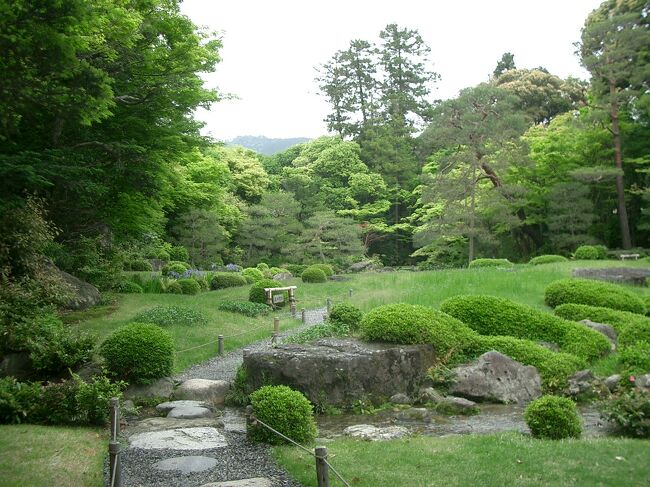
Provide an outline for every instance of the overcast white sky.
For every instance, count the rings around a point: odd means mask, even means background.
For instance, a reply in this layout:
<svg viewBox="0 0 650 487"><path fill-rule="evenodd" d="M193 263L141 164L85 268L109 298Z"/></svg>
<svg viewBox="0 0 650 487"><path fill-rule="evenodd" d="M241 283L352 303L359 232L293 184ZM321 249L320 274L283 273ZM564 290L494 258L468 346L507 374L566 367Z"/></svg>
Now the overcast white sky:
<svg viewBox="0 0 650 487"><path fill-rule="evenodd" d="M207 123L205 132L220 140L227 140L239 135L263 135L269 137L315 137L327 133L323 118L328 114L328 105L318 93L314 67L327 61L337 50L346 48L350 40L358 38L377 43L380 30L390 23L418 30L431 49L430 62L442 78L432 96L442 99L452 97L461 89L485 81L504 51L515 53L515 62L518 67L546 67L551 73L564 77L571 75L587 79L587 73L580 67L573 43L579 40L581 28L588 13L600 4L601 0L328 0L301 1L297 0L185 0L181 10L197 24L221 32L223 40L222 61L215 72L207 76L208 84L240 98L214 104L210 111L199 111L196 116Z"/></svg>

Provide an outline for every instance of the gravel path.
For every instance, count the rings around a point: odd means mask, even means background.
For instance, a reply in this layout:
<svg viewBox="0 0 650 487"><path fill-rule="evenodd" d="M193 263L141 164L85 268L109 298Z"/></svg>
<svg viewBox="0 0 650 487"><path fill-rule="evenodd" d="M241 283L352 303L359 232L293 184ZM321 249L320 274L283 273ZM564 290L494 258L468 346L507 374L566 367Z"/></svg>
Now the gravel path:
<svg viewBox="0 0 650 487"><path fill-rule="evenodd" d="M176 381L182 381L199 378L199 379L222 380L230 381L234 380L237 369L243 362L242 349L236 349L222 356L215 357L203 363L194 365L182 373L172 378ZM310 326L321 323L326 313L326 308L306 310L305 324L287 331L280 333L280 339L292 335L301 331ZM260 350L270 348L271 344L269 339L267 338L245 346L246 349Z"/></svg>

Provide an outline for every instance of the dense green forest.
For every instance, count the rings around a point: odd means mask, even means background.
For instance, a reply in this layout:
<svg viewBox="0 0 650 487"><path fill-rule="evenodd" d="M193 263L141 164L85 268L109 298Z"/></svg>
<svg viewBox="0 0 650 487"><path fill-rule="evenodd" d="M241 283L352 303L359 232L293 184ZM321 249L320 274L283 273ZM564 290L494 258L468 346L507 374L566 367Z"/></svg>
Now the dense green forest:
<svg viewBox="0 0 650 487"><path fill-rule="evenodd" d="M432 92L441 75L430 69L434 54L416 30L389 24L372 40L355 39L319 66L316 84L330 105L327 135L268 157L240 147L225 146L200 134L201 123L192 116L197 108L219 104L220 92L206 88L200 74L213 71L220 60L221 38L194 25L180 10L176 0L66 0L38 2L14 0L0 2L0 114L0 273L4 303L12 303L21 296L44 303L56 301L56 291L47 283L50 263L106 290L116 285L121 271L136 261L155 258L189 261L196 268L208 269L231 263L240 265L330 262L342 267L368 256L390 265L419 265L430 268L465 265L475 257L505 257L518 262L541 253L570 254L578 245L591 243L626 249L647 246L650 235L650 18L647 2L640 0L607 0L586 18L576 53L592 79L562 79L542 67L518 68L513 55L506 52L481 84L463 89L454 100L434 101Z"/></svg>

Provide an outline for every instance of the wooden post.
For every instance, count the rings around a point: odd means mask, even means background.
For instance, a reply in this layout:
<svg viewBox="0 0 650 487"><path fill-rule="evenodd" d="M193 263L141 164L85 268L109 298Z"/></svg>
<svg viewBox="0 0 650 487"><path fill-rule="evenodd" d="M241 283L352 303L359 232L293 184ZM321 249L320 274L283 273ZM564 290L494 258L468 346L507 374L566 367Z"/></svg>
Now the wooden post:
<svg viewBox="0 0 650 487"><path fill-rule="evenodd" d="M277 344L279 336L279 333L275 332L273 332L271 342L272 346L274 346L274 348Z"/></svg>
<svg viewBox="0 0 650 487"><path fill-rule="evenodd" d="M330 487L329 478L329 472L327 464L325 462L327 459L327 447L315 447L316 464L317 484L318 487Z"/></svg>
<svg viewBox="0 0 650 487"><path fill-rule="evenodd" d="M302 308L301 311L301 318L303 325L306 321L306 312L305 308Z"/></svg>
<svg viewBox="0 0 650 487"><path fill-rule="evenodd" d="M115 441L109 441L109 487L121 487L121 475L120 452L120 446L119 442Z"/></svg>
<svg viewBox="0 0 650 487"><path fill-rule="evenodd" d="M272 299L272 292L270 291L265 291L266 293L267 303L271 308L275 308L274 307Z"/></svg>
<svg viewBox="0 0 650 487"><path fill-rule="evenodd" d="M326 301L327 316L328 315L329 315L331 311L332 303L332 299L328 297Z"/></svg>
<svg viewBox="0 0 650 487"><path fill-rule="evenodd" d="M279 334L280 328L280 321L279 317L275 317L274 320L274 334Z"/></svg>
<svg viewBox="0 0 650 487"><path fill-rule="evenodd" d="M294 290L293 288L290 288L288 292L289 292L290 311L291 311L292 318L295 319L296 317L296 302Z"/></svg>
<svg viewBox="0 0 650 487"><path fill-rule="evenodd" d="M222 335L218 335L218 355L220 355L220 356L224 354L224 336Z"/></svg>
<svg viewBox="0 0 650 487"><path fill-rule="evenodd" d="M353 293L353 289L349 289L349 298L351 298Z"/></svg>
<svg viewBox="0 0 650 487"><path fill-rule="evenodd" d="M117 441L117 438L120 433L120 422L119 401L117 397L112 397L109 402L109 412L111 431L111 441Z"/></svg>

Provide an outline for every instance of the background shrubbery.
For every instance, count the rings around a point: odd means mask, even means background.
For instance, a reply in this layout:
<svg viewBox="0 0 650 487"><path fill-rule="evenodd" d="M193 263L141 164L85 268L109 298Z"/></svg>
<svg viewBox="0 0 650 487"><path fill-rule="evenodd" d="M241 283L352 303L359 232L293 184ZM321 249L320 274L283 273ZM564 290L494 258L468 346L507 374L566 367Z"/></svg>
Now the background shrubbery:
<svg viewBox="0 0 650 487"><path fill-rule="evenodd" d="M559 255L541 255L531 259L528 264L535 265L539 265L551 263L564 262L568 260L566 257Z"/></svg>
<svg viewBox="0 0 650 487"><path fill-rule="evenodd" d="M512 267L515 265L507 259L499 259L483 258L479 258L481 259L476 259L469 263L469 268L491 268L498 267L503 268Z"/></svg>

